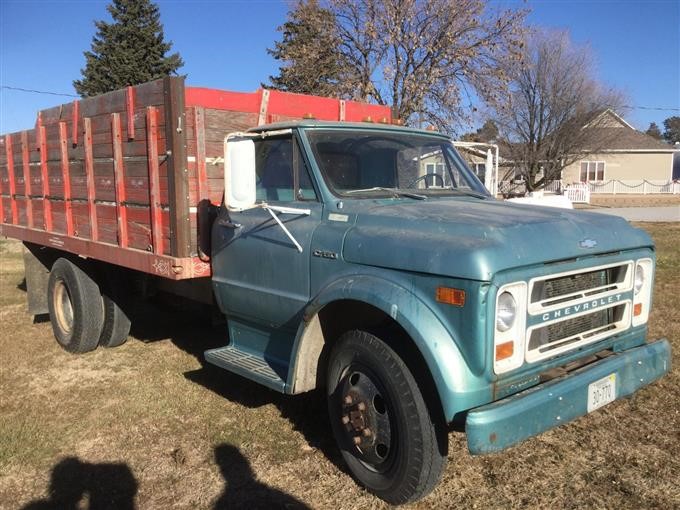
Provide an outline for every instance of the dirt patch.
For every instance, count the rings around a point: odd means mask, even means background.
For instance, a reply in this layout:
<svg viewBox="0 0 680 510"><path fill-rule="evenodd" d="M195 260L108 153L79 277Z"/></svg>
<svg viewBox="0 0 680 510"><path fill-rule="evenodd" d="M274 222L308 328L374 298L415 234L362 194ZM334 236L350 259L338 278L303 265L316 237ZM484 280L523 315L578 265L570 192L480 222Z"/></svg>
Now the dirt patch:
<svg viewBox="0 0 680 510"><path fill-rule="evenodd" d="M317 393L293 397L283 396L201 362L202 351L223 344L223 328L209 328L202 317L187 321L187 315L152 306L139 312L147 319L124 346L77 357L63 352L54 341L49 323L32 323L25 310L20 252L1 243L0 254L0 509L16 509L35 501L49 502L54 508L85 507L163 509L262 508L386 509L386 505L356 486L345 471L330 434L322 398ZM628 399L620 400L592 414L496 455L472 457L466 451L464 434L451 432L449 462L441 483L429 497L408 508L680 508L678 481L680 470L680 369L678 362L670 375ZM680 350L680 224L644 224L657 243L658 257L654 307L649 326L650 338L668 337L677 354Z"/></svg>

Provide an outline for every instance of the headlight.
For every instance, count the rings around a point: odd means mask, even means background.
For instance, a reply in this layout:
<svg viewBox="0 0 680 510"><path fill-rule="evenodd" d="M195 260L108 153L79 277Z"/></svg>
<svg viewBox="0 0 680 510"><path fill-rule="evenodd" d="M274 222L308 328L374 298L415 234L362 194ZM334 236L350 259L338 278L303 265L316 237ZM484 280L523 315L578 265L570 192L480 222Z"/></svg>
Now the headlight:
<svg viewBox="0 0 680 510"><path fill-rule="evenodd" d="M634 285L634 294L638 295L643 286L645 281L645 274L643 266L639 263L636 268L635 274Z"/></svg>
<svg viewBox="0 0 680 510"><path fill-rule="evenodd" d="M499 332L504 332L512 328L516 317L517 307L515 299L510 292L504 292L499 296L496 314L496 327Z"/></svg>

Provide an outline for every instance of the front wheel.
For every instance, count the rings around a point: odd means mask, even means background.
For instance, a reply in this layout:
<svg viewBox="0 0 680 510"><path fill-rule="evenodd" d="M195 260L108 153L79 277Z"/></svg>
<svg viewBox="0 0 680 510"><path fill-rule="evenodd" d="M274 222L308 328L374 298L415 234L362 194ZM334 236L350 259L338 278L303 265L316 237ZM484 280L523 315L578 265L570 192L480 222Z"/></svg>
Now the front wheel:
<svg viewBox="0 0 680 510"><path fill-rule="evenodd" d="M327 391L329 415L336 440L349 469L360 484L382 499L392 504L401 504L422 498L431 491L438 482L446 462L444 419L433 417L412 374L400 357L384 342L375 336L363 331L351 331L342 336L332 350L329 362Z"/></svg>

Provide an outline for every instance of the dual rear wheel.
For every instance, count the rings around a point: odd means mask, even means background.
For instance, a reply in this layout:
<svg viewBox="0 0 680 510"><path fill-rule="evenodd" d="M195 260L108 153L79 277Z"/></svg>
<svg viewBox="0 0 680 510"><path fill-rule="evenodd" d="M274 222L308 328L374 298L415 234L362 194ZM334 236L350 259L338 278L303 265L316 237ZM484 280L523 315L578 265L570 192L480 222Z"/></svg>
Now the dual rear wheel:
<svg viewBox="0 0 680 510"><path fill-rule="evenodd" d="M83 263L76 263L64 258L59 258L53 263L48 282L48 305L53 332L59 344L66 350L73 353L83 353L94 350L97 346L113 347L124 343L130 331L130 320L121 307L121 297L116 291L116 286L109 275L105 273L101 278L95 278L92 271Z"/></svg>

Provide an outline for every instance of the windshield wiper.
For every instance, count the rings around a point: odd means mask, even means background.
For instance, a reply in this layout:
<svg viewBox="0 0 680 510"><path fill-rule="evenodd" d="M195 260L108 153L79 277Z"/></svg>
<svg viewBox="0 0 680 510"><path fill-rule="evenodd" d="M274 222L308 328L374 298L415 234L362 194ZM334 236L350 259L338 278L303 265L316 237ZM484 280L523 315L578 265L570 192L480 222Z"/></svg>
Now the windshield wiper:
<svg viewBox="0 0 680 510"><path fill-rule="evenodd" d="M355 189L342 192L347 195L352 194L364 192L379 191L384 191L389 192L397 196L401 196L415 199L420 200L425 200L427 196L400 190L398 188L380 187L370 187L372 188L359 189Z"/></svg>

